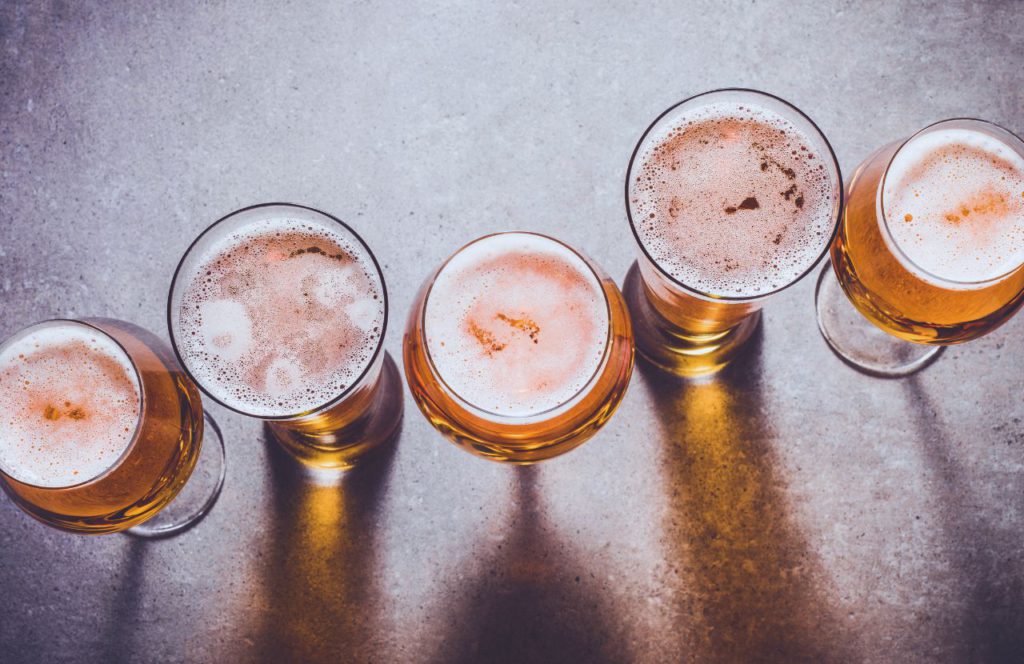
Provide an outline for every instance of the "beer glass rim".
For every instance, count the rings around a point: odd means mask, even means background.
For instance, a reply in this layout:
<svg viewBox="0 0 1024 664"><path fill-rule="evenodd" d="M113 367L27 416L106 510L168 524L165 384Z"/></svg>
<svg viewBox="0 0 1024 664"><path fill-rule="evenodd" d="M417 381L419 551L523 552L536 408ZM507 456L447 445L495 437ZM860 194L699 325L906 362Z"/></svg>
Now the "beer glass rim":
<svg viewBox="0 0 1024 664"><path fill-rule="evenodd" d="M613 329L611 304L605 291L602 277L590 260L579 251L567 243L543 233L524 230L510 230L490 233L476 238L464 244L447 257L432 274L423 297L419 325L423 350L429 367L444 390L469 411L485 415L488 420L526 424L545 420L555 416L562 410L574 403L592 387L595 380L599 378L608 361L612 344L612 333ZM496 237L507 235L529 235L558 244L580 259L596 282L605 306L608 322L601 359L582 387L562 402L544 410L526 415L513 415L497 413L477 405L457 392L445 379L435 364L427 340L426 312L431 293L438 277L455 257L474 244Z"/></svg>
<svg viewBox="0 0 1024 664"><path fill-rule="evenodd" d="M275 201L251 205L237 209L217 219L196 236L182 255L173 275L167 298L167 322L172 349L180 365L190 380L210 399L233 412L267 421L285 421L305 417L332 408L353 393L360 385L376 364L383 349L389 316L389 303L386 284L383 271L375 255L363 238L348 224L327 212L313 207L295 203ZM174 330L173 303L178 281L186 261L202 240L219 225L240 214L266 208L292 208L314 213L342 227L366 251L380 280L384 313L375 349L359 375L341 393L324 403L296 413L281 415L265 415L248 412L224 402L195 377L179 349Z"/></svg>
<svg viewBox="0 0 1024 664"><path fill-rule="evenodd" d="M706 300L742 303L763 300L791 287L812 272L829 251L837 235L845 204L845 190L842 173L838 160L828 138L816 123L797 106L779 96L752 88L738 87L725 87L705 91L685 98L671 105L657 116L642 133L634 148L628 163L624 188L627 217L636 243L645 258L664 277L690 294ZM810 126L823 143L835 174L837 196L831 232L820 252L804 271L783 285L768 292L747 296L727 296L703 291L686 284L672 275L655 260L642 241L634 220L630 197L630 184L634 167L642 147L648 137L664 118L681 106L703 97L724 93L737 93L768 98L792 110Z"/></svg>
<svg viewBox="0 0 1024 664"><path fill-rule="evenodd" d="M957 280L937 275L922 267L909 257L891 232L889 220L885 213L884 192L891 167L902 150L918 137L949 124L978 125L985 133L1002 142L1024 158L1024 139L1008 129L994 122L978 118L965 116L948 118L928 124L902 141L889 159L884 172L879 181L876 197L876 216L882 220L882 227L886 239L891 247L895 250L897 259L912 270L940 284L949 284L955 286L982 286L996 283L1024 267L1023 262L994 277L980 280Z"/></svg>
<svg viewBox="0 0 1024 664"><path fill-rule="evenodd" d="M0 474L22 485L36 489L48 491L63 491L82 488L87 485L101 481L117 469L134 450L138 442L145 406L145 397L141 373L132 355L117 339L90 321L103 322L101 318L86 319L52 318L39 321L23 327L8 336L0 345L1 354L9 345L34 329L46 326L70 324L85 327L103 336L118 347L129 360L139 392L139 408L131 439L120 456L99 474L72 485L50 487L33 484L16 478L0 466Z"/></svg>

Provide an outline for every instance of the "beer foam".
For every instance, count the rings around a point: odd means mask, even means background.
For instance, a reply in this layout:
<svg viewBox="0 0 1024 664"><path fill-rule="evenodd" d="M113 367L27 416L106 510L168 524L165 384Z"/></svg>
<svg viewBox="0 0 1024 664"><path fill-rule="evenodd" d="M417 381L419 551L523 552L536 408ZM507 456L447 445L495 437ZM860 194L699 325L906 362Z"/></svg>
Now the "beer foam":
<svg viewBox="0 0 1024 664"><path fill-rule="evenodd" d="M368 252L333 221L320 222L273 216L255 220L208 244L186 274L178 275L184 285L172 325L179 352L195 379L222 403L255 416L284 417L313 410L333 400L359 379L374 357L383 331L385 313L382 281Z"/></svg>
<svg viewBox="0 0 1024 664"><path fill-rule="evenodd" d="M747 103L716 102L686 111L663 129L655 128L637 155L630 174L629 201L634 227L644 248L654 261L675 280L702 293L725 297L754 297L770 293L795 281L815 263L830 242L836 221L836 206L841 186L830 155L815 148L815 143L792 122L776 112Z"/></svg>
<svg viewBox="0 0 1024 664"><path fill-rule="evenodd" d="M914 137L897 152L888 170L883 191L883 207L892 239L912 263L911 269L927 280L931 274L946 280L969 283L994 279L1024 264L1024 157L998 138L982 131L964 128L946 128L926 132Z"/></svg>
<svg viewBox="0 0 1024 664"><path fill-rule="evenodd" d="M70 321L56 321L37 325L21 332L0 348L0 469L18 481L47 488L69 487L94 479L116 464L131 444L140 417L141 395L137 374L125 351L106 335L91 327Z"/></svg>
<svg viewBox="0 0 1024 664"><path fill-rule="evenodd" d="M570 401L587 384L603 362L609 331L609 315L602 285L590 267L572 250L552 239L534 234L517 232L488 236L468 245L453 256L436 277L426 301L424 326L427 350L441 379L462 399L489 413L520 417L540 414Z"/></svg>

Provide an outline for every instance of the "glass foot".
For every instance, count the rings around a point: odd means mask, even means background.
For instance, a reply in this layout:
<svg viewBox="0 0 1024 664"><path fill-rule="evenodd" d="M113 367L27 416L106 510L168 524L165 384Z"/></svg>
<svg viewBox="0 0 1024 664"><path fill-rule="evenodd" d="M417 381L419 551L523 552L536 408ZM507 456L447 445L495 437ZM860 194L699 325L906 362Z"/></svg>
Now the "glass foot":
<svg viewBox="0 0 1024 664"><path fill-rule="evenodd" d="M685 378L699 378L712 375L721 370L740 354L760 323L760 311L755 311L738 324L719 332L707 333L692 333L675 326L656 311L646 297L638 264L634 262L628 272L623 285L623 291L632 319L636 350L649 363L668 373Z"/></svg>
<svg viewBox="0 0 1024 664"><path fill-rule="evenodd" d="M156 538L167 537L181 532L194 525L204 517L214 505L222 489L226 471L225 453L222 435L218 426L209 414L204 412L204 429L199 458L188 480L178 494L162 509L150 519L125 531L129 535L144 538Z"/></svg>
<svg viewBox="0 0 1024 664"><path fill-rule="evenodd" d="M836 277L830 262L826 262L818 278L815 296L817 323L822 335L833 352L848 365L862 372L876 377L897 378L912 374L928 366L941 355L945 347L912 343L889 334L864 317L850 301Z"/></svg>
<svg viewBox="0 0 1024 664"><path fill-rule="evenodd" d="M380 375L369 403L358 403L354 406L364 410L352 413L353 407L347 400L331 409L313 416L302 422L272 421L267 423L267 427L284 450L310 468L326 471L347 471L378 453L383 453L397 442L397 433L403 417L404 399L401 376L390 353L385 353Z"/></svg>

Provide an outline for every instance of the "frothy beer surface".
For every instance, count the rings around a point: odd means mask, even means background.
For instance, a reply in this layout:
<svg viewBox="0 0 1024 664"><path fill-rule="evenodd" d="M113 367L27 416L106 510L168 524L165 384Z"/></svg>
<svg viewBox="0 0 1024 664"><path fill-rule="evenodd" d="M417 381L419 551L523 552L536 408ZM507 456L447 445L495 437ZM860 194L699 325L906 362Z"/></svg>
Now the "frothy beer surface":
<svg viewBox="0 0 1024 664"><path fill-rule="evenodd" d="M431 288L425 307L424 328L429 355L442 380L462 399L487 412L508 416L534 416L568 402L586 385L603 361L609 328L609 314L600 281L586 263L570 249L552 239L528 233L505 233L480 239L459 251L442 269Z"/></svg>
<svg viewBox="0 0 1024 664"><path fill-rule="evenodd" d="M981 131L962 128L949 128L924 133L911 139L895 156L886 176L883 191L884 211L892 238L905 255L920 269L939 278L960 282L980 282L1000 276L1024 263L1024 158L999 139Z"/></svg>
<svg viewBox="0 0 1024 664"><path fill-rule="evenodd" d="M16 480L33 485L52 488L75 486L99 476L119 460L131 443L139 420L141 404L140 387L133 365L122 348L103 333L83 324L60 321L33 326L9 341L0 352L0 468Z"/></svg>
<svg viewBox="0 0 1024 664"><path fill-rule="evenodd" d="M212 244L186 279L176 337L181 354L197 381L224 403L254 416L292 416L325 405L357 381L373 358L384 323L383 285L366 250L326 223L272 218L253 222Z"/></svg>
<svg viewBox="0 0 1024 664"><path fill-rule="evenodd" d="M706 294L728 297L751 297L769 293L792 282L812 266L828 244L835 224L834 207L840 190L830 168L830 155L820 153L804 133L789 120L771 110L744 103L717 102L691 109L649 137L635 160L630 183L630 202L634 226L644 247L658 265L680 283Z"/></svg>

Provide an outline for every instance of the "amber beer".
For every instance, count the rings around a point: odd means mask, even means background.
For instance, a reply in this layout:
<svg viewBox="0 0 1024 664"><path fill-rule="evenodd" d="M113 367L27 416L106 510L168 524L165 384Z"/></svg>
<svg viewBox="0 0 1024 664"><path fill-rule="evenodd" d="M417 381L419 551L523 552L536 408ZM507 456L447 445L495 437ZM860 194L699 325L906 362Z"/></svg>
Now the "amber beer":
<svg viewBox="0 0 1024 664"><path fill-rule="evenodd" d="M653 364L676 374L692 376L713 373L729 363L756 328L763 300L803 278L823 256L835 232L842 200L841 175L830 145L810 119L778 97L750 90L728 89L705 93L676 104L655 120L638 142L629 164L626 183L627 214L639 248L639 259L627 277L624 291L634 317L638 351Z"/></svg>
<svg viewBox="0 0 1024 664"><path fill-rule="evenodd" d="M404 338L404 364L410 389L421 411L440 432L468 451L496 461L530 464L562 454L585 442L611 417L626 392L632 371L633 343L630 319L620 291L606 274L572 248L550 237L526 232L509 232L482 237L457 251L427 280L411 310Z"/></svg>
<svg viewBox="0 0 1024 664"><path fill-rule="evenodd" d="M831 254L836 277L849 299L868 320L897 338L921 344L944 345L969 341L990 332L1010 318L1024 300L1024 142L1006 130L981 120L955 119L931 125L909 139L886 146L867 159L855 172L848 186L848 205Z"/></svg>
<svg viewBox="0 0 1024 664"><path fill-rule="evenodd" d="M290 204L266 204L243 209L221 219L200 235L184 256L172 282L168 312L173 345L187 371L210 397L234 411L266 420L276 439L294 456L312 466L344 469L393 438L402 414L401 388L396 366L381 350L387 321L387 298L383 277L374 256L359 236L342 222L322 212Z"/></svg>
<svg viewBox="0 0 1024 664"><path fill-rule="evenodd" d="M81 321L57 320L36 324L12 336L0 349L0 484L19 507L40 521L65 530L96 534L125 530L151 519L181 491L197 462L203 435L203 416L199 393L180 368L165 343L143 330L127 323L105 319L89 319ZM214 495L194 518L202 516Z"/></svg>

